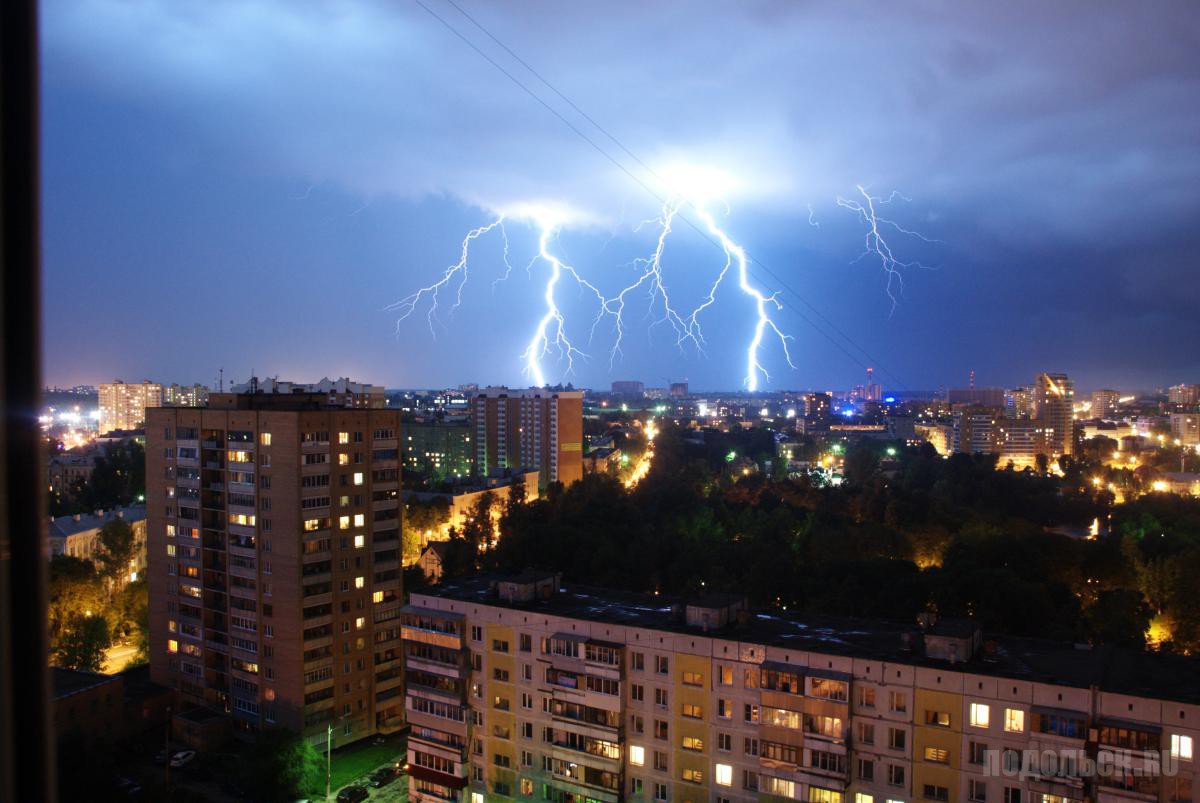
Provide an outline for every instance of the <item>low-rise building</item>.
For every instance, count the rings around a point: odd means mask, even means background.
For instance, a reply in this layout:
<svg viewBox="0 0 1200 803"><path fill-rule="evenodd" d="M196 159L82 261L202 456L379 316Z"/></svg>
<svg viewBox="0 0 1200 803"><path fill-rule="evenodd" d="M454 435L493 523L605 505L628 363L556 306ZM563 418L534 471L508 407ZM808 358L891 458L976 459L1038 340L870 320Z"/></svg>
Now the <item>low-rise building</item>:
<svg viewBox="0 0 1200 803"><path fill-rule="evenodd" d="M91 514L77 514L52 519L49 528L49 556L66 555L95 562L102 550L100 533L105 525L115 520L122 520L130 526L134 535L134 555L131 560L127 580L133 581L143 574L147 564L146 535L146 506L141 504L109 510L98 510Z"/></svg>

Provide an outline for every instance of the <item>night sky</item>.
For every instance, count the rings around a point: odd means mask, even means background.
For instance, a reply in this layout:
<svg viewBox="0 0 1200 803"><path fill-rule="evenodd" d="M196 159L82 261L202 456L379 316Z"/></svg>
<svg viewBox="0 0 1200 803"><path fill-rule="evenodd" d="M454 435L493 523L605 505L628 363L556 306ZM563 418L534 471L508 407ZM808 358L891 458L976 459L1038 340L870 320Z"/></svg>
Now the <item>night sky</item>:
<svg viewBox="0 0 1200 803"><path fill-rule="evenodd" d="M861 382L866 363L893 390L962 386L972 368L978 385L1024 384L1039 370L1067 371L1081 387L1140 389L1200 378L1200 7L1193 2L921 3L455 3L602 126L600 132L445 0L421 0L642 180L643 188L416 3L49 0L43 4L45 371L48 384L143 379L206 383L256 374L308 380L340 374L393 387L451 386L464 382L524 384L521 355L542 313L547 264L535 260L538 232L531 220L508 220L512 273L503 284L502 239L487 234L477 241L461 306L429 332L424 308L400 325L385 306L433 280L458 258L465 232L526 204L552 205L568 214L553 248L606 294L616 293L655 245L657 231L638 222L656 215L669 168L700 167L726 177L711 208L726 231L757 260L750 277L766 292L782 291L777 322L790 336L795 370L768 339L761 354L771 389L845 387ZM703 316L707 350L677 349L668 325L653 326L645 296L629 304L623 354L610 365L611 322L596 327L586 294L564 281L557 295L575 344L590 356L567 378L562 363L544 360L546 379L604 388L614 379L690 380L694 388L738 389L755 312L735 283L724 284ZM905 193L886 207L889 218L935 242L891 233L896 257L912 262L894 308L878 260L863 257L864 223L835 203L858 183L880 196ZM678 224L664 251L665 278L677 305L699 305L725 257L686 225Z"/></svg>

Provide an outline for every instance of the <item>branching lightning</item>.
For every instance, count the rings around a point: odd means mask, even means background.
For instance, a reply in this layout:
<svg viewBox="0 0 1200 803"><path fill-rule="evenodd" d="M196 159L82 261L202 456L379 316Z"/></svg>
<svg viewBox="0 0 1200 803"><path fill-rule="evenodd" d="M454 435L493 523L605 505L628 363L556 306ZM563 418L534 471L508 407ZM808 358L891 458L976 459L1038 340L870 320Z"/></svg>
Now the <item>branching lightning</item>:
<svg viewBox="0 0 1200 803"><path fill-rule="evenodd" d="M587 290L596 296L603 310L606 300L597 288L585 279L571 266L563 262L550 251L550 241L557 231L557 226L542 220L539 224L541 230L538 249L540 257L551 266L551 273L543 294L546 310L522 356L527 373L538 387L547 384L541 366L541 360L548 355L555 354L566 363L566 374L570 375L574 369L574 359L588 356L576 347L567 334L565 326L566 320L556 301L555 291L564 272L573 278L582 290Z"/></svg>
<svg viewBox="0 0 1200 803"><path fill-rule="evenodd" d="M837 204L857 214L867 227L864 252L857 259L872 255L877 256L887 278L886 291L894 309L898 300L893 289L894 284L899 285L899 291L903 294L903 268L928 268L918 261L902 261L896 258L882 230L889 227L900 234L915 237L927 243L940 242L903 227L894 221L879 216L877 209L898 199L908 202L912 200L895 190L886 198L871 195L863 185L855 185L864 201L837 197Z"/></svg>
<svg viewBox="0 0 1200 803"><path fill-rule="evenodd" d="M409 317L425 299L429 299L429 305L426 317L432 335L436 338L435 322L439 308L439 294L454 283L455 300L450 310L451 314L461 305L463 289L469 277L469 250L473 241L494 229L499 229L504 239L504 260L506 267L506 279L512 268L508 258L509 247L507 233L504 227L504 216L500 216L492 222L471 230L464 238L461 245L461 252L459 260L445 269L441 279L433 284L419 289L399 300L385 307L386 311L398 312L397 329L399 334L399 324Z"/></svg>

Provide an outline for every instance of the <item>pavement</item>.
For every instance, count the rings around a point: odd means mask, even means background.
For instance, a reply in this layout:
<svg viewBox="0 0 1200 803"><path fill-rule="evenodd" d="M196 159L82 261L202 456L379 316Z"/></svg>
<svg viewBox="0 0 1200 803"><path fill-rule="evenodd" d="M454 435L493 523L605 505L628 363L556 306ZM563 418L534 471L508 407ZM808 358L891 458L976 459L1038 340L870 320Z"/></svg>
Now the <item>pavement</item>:
<svg viewBox="0 0 1200 803"><path fill-rule="evenodd" d="M103 674L114 674L123 671L137 654L137 647L133 645L116 645L106 650L103 664L101 670Z"/></svg>

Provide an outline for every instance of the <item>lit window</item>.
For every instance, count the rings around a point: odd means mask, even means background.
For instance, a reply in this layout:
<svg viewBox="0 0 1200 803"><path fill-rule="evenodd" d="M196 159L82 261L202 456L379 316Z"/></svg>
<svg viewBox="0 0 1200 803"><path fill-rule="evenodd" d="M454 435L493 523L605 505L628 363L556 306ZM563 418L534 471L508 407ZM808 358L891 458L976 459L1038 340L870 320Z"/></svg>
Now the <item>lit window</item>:
<svg viewBox="0 0 1200 803"><path fill-rule="evenodd" d="M1024 711L1019 709L1006 709L1005 716L1005 732L1024 732Z"/></svg>
<svg viewBox="0 0 1200 803"><path fill-rule="evenodd" d="M1175 734L1171 735L1170 751L1171 757L1189 761L1193 759L1193 738L1190 736Z"/></svg>
<svg viewBox="0 0 1200 803"><path fill-rule="evenodd" d="M372 597L372 601L375 603L379 603L383 602L384 598L384 591L374 591Z"/></svg>
<svg viewBox="0 0 1200 803"><path fill-rule="evenodd" d="M355 623L356 629L362 630L365 626L365 617L358 617Z"/></svg>
<svg viewBox="0 0 1200 803"><path fill-rule="evenodd" d="M855 803L873 803L873 797L872 795L859 792L855 794Z"/></svg>
<svg viewBox="0 0 1200 803"><path fill-rule="evenodd" d="M364 588L365 584L365 579L362 575L355 578L355 588L360 589Z"/></svg>
<svg viewBox="0 0 1200 803"><path fill-rule="evenodd" d="M732 782L732 766L725 764L715 764L715 780L718 785L725 786L731 786Z"/></svg>
<svg viewBox="0 0 1200 803"><path fill-rule="evenodd" d="M343 466L349 465L350 461L349 454L345 453L338 453L338 465Z"/></svg>
<svg viewBox="0 0 1200 803"><path fill-rule="evenodd" d="M356 472L353 476L353 484L357 486L364 484L364 475L360 472Z"/></svg>
<svg viewBox="0 0 1200 803"><path fill-rule="evenodd" d="M349 432L338 432L338 444L349 444Z"/></svg>
<svg viewBox="0 0 1200 803"><path fill-rule="evenodd" d="M173 653L178 653L178 641L173 639L167 641L167 648L168 652Z"/></svg>
<svg viewBox="0 0 1200 803"><path fill-rule="evenodd" d="M344 530L349 529L350 525L350 516L340 516L339 519L339 529Z"/></svg>
<svg viewBox="0 0 1200 803"><path fill-rule="evenodd" d="M264 432L260 434L260 441L262 445L267 446L271 445L271 432Z"/></svg>
<svg viewBox="0 0 1200 803"><path fill-rule="evenodd" d="M634 766L644 766L645 751L643 746L632 745L634 746L630 746L630 763Z"/></svg>
<svg viewBox="0 0 1200 803"><path fill-rule="evenodd" d="M365 546L365 536L361 534L354 536L354 548L361 548Z"/></svg>
<svg viewBox="0 0 1200 803"><path fill-rule="evenodd" d="M173 544L167 544L166 546L167 556L176 556L176 546Z"/></svg>
<svg viewBox="0 0 1200 803"><path fill-rule="evenodd" d="M988 705L979 703L971 703L970 708L970 724L975 727L984 728L989 727L990 709Z"/></svg>
<svg viewBox="0 0 1200 803"><path fill-rule="evenodd" d="M361 527L365 525L365 514L355 514L353 523L355 527Z"/></svg>

